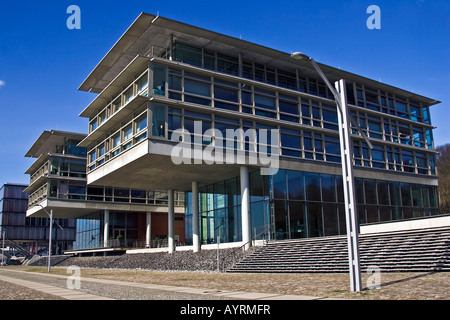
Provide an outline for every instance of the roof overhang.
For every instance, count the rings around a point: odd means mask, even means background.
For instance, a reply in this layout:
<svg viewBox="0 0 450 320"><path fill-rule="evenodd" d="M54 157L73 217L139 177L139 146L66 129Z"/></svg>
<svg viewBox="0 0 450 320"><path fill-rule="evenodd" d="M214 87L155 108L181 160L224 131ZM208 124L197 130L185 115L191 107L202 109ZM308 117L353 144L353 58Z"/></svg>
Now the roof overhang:
<svg viewBox="0 0 450 320"><path fill-rule="evenodd" d="M162 17L142 12L138 17L114 45L81 85L78 90L88 91L96 93L102 92L119 73L138 55L148 56L156 55L170 47L171 40L187 43L202 48L219 51L225 54L235 55L238 51L243 58L267 65L276 60L277 66L287 68L300 69L303 74L317 78L317 74L309 62L305 61L292 59L290 54L246 41ZM331 82L341 79L353 81L385 90L406 98L411 98L430 106L440 103L439 101L415 94L411 92L332 67L318 63Z"/></svg>
<svg viewBox="0 0 450 320"><path fill-rule="evenodd" d="M115 98L117 94L124 90L125 86L130 84L130 78L147 67L150 59L151 58L137 55L102 91L78 116L83 117L90 118L98 113L101 109L105 108L110 101Z"/></svg>
<svg viewBox="0 0 450 320"><path fill-rule="evenodd" d="M77 140L81 140L85 138L87 134L61 131L53 130L48 131L44 131L25 155L25 157L32 157L37 158L44 154L55 152L55 146L59 145L63 145L65 141L72 139Z"/></svg>

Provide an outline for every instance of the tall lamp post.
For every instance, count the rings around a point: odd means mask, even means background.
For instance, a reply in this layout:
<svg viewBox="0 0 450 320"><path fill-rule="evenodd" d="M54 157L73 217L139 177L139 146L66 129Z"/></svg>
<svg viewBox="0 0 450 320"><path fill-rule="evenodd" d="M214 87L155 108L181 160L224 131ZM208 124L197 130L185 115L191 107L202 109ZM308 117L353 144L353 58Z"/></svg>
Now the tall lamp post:
<svg viewBox="0 0 450 320"><path fill-rule="evenodd" d="M52 241L52 234L53 216L53 210L50 210L50 214L42 205L38 204L36 205L39 206L45 211L49 218L50 219L49 224L49 241L48 260L48 272L52 271L51 270L51 259ZM57 222L57 225L61 230L65 230L60 226Z"/></svg>
<svg viewBox="0 0 450 320"><path fill-rule="evenodd" d="M371 149L373 146L357 122L352 117L348 109L346 91L345 80L341 79L335 83L335 89L331 84L316 62L312 58L301 52L296 52L290 55L293 58L299 60L303 59L309 61L332 93L335 99L337 107L341 160L345 207L346 219L347 237L350 281L350 287L351 291L357 292L361 291L361 276L358 235L359 231L358 228L355 191L354 185L353 166L353 148L350 133L350 122L352 122Z"/></svg>

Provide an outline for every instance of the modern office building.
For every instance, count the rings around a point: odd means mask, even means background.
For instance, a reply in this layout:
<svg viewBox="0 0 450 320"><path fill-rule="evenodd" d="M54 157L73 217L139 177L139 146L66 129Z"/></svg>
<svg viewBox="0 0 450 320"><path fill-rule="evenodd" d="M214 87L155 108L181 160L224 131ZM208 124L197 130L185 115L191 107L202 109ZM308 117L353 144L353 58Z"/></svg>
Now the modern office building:
<svg viewBox="0 0 450 320"><path fill-rule="evenodd" d="M39 252L48 250L49 218L37 218L27 217L26 214L28 207L28 200L27 185L11 183L6 183L0 189L0 235L4 233L7 246L14 246L18 245L20 249L24 249L31 254L35 254ZM56 219L56 222L63 226L65 230L54 230L53 237L53 252L60 252L67 249L72 248L72 244L75 239L75 228L74 221L60 219ZM8 242L13 240L13 243Z"/></svg>
<svg viewBox="0 0 450 320"><path fill-rule="evenodd" d="M30 185L24 190L30 194L27 215L31 217L48 218L47 213L53 212L54 218L59 218L64 230L55 227L57 233L66 232L66 225L72 233L73 248L64 248L74 250L122 247L141 247L157 245L167 237L167 192L125 188L119 186L111 187L96 185L86 185L86 148L76 145L85 138L85 134L52 130L43 132L26 154L26 157L33 157L37 159L26 172L30 177ZM183 193L176 193L175 207L176 215L175 232L178 241L184 242L184 212Z"/></svg>
<svg viewBox="0 0 450 320"><path fill-rule="evenodd" d="M219 235L221 242L246 242L255 234L267 231L273 239L288 239L345 234L345 223L336 104L332 94L308 61L295 60L287 53L147 13L142 13L102 59L78 89L99 94L79 115L89 119L89 132L79 145L88 149L87 186L95 184L145 189L150 187L169 191L169 240L173 235L172 190L186 191L186 243L192 244L196 252L201 244L214 243ZM352 125L353 159L360 225L416 218L438 214L437 184L430 107L438 103L433 99L319 63L330 82L345 79L350 112L373 144L372 150Z"/></svg>

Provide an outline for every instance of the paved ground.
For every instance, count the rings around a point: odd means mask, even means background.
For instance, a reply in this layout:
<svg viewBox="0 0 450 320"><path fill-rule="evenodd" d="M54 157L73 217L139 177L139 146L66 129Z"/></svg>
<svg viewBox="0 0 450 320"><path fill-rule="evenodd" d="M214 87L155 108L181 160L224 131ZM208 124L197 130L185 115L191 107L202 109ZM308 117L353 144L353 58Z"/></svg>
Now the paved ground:
<svg viewBox="0 0 450 320"><path fill-rule="evenodd" d="M108 300L112 299L125 300L205 300L242 299L251 300L255 299L262 300L268 299L273 300L312 300L327 298L297 295L284 295L275 293L247 292L214 289L208 288L197 288L145 283L106 279L90 278L84 277L80 279L80 289L68 289L68 276L57 274L51 274L23 271L16 268L1 268L0 273L0 283L5 285L0 292L0 299L22 299L27 300L46 299L50 300L57 299L80 300ZM76 284L72 280L71 285ZM17 296L17 292L22 293Z"/></svg>
<svg viewBox="0 0 450 320"><path fill-rule="evenodd" d="M301 299L307 297L315 298L385 300L450 300L450 273L385 273L379 274L380 289L364 290L358 293L349 292L348 274L236 274L209 272L178 272L81 268L81 279L82 289L91 294L105 295L110 298L131 300L138 299L193 299L222 299L226 298L239 299L238 295L229 298L226 293L262 293L270 295L272 300L279 296L293 296ZM66 288L67 268L54 267L51 274L64 277L51 277L53 282L49 284L49 278L44 278L43 283ZM126 282L130 293L123 289L111 287L109 291L94 289L99 286L93 279L115 280ZM9 270L29 271L22 276L30 277L40 272L45 275L47 270L43 267L9 266L0 268L0 275ZM8 294L8 290L0 290L0 299L14 298L15 293L20 292L15 299L47 299L38 295L26 295L26 290L14 291L13 295ZM362 283L364 288L374 280L373 275L362 273ZM141 289L133 292L133 283L148 285L147 295L143 295ZM172 287L180 287L201 290L180 292ZM162 290L157 285L169 286L173 290ZM34 278L23 278L23 280L37 280ZM187 293L196 295L194 296L182 296ZM246 299L253 299L248 297L242 296Z"/></svg>

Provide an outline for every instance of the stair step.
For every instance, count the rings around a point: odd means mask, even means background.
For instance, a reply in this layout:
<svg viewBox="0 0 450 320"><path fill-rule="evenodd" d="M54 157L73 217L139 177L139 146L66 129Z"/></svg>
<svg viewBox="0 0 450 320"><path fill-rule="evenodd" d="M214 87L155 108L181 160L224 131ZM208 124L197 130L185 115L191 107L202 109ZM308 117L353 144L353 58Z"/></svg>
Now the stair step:
<svg viewBox="0 0 450 320"><path fill-rule="evenodd" d="M450 228L433 229L404 232L396 232L380 234L362 235L359 238L360 259L361 269L365 269L369 266L374 265L386 272L402 272L407 271L411 272L434 271L450 271ZM250 253L242 260L227 270L229 272L348 272L348 259L347 240L346 236L272 241Z"/></svg>

